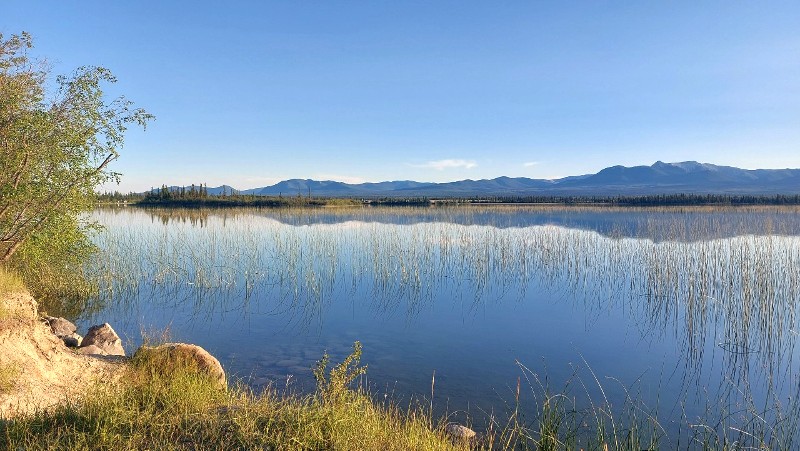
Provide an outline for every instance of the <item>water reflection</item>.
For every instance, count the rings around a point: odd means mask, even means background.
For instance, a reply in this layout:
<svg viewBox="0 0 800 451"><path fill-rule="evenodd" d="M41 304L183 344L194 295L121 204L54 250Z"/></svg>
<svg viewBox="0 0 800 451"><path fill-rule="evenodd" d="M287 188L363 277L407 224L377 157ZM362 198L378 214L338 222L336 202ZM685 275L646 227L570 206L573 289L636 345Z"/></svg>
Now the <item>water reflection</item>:
<svg viewBox="0 0 800 451"><path fill-rule="evenodd" d="M423 223L447 223L463 225L485 225L497 228L528 227L538 225L553 225L596 232L610 238L638 238L656 241L692 241L727 238L745 235L800 235L800 206L756 206L729 208L716 206L680 207L660 207L520 206L497 205L493 206L444 206L431 207L391 207L292 209L147 209L153 220L159 220L165 225L171 222L186 222L203 227L211 216L217 216L224 221L242 215L263 216L292 226L332 225L355 221L402 225L411 225ZM125 209L116 209L121 215Z"/></svg>
<svg viewBox="0 0 800 451"><path fill-rule="evenodd" d="M179 312L190 319L185 328L201 322L238 325L239 329L218 331L219 340L258 340L251 322L272 317L271 325L294 335L364 339L363 334L382 338L381 348L429 321L441 334L476 333L509 338L499 346L516 348L520 341L554 339L542 354L565 352L565 344L583 333L607 348L634 331L637 337L630 352L647 352L665 345L677 356L677 362L661 362L670 378L680 379L676 393L685 399L716 385L725 396L765 403L795 395L797 381L793 361L797 332L797 302L800 295L800 218L797 208L759 207L748 208L614 209L498 206L492 207L387 208L291 210L98 210L93 217L108 227L96 240L104 252L95 269L102 279L104 313L146 322L165 312ZM574 311L574 327L551 331L553 338L527 328L563 314L553 307ZM613 348L592 353L588 342L573 350L591 360L607 359ZM401 347L386 350L386 359L409 358L413 350ZM496 314L505 319L488 332L476 322ZM512 376L485 367L478 380ZM402 325L393 336L382 336L388 323ZM258 362L237 361L240 368L258 368ZM634 356L620 355L620 365L625 367ZM295 369L303 365L291 358L283 358ZM478 348L482 342L464 338ZM443 337L433 335L431 346Z"/></svg>

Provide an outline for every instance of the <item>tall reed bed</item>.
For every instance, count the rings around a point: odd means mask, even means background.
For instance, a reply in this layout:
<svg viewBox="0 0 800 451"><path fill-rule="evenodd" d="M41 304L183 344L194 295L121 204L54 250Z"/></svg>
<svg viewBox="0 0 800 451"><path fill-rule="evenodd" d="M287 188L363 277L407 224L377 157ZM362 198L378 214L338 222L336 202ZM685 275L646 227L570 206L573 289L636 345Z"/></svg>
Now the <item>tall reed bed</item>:
<svg viewBox="0 0 800 451"><path fill-rule="evenodd" d="M521 212L504 206L485 209L403 209L311 210L271 212L259 211L98 212L95 216L109 227L96 241L104 251L93 270L101 282L100 303L133 304L139 296L193 307L198 316L223 311L291 312L297 323L317 321L329 304L368 293L367 299L352 301L359 307L381 312L401 312L411 319L431 308L437 298L449 298L475 310L503 302L523 302L532 286L557 292L590 314L600 315L608 308L622 308L641 320L640 333L652 339L674 341L682 351L687 374L699 371L707 353L721 353L722 384L703 393L685 391L685 397L708 396L708 414L717 413L718 420L684 419L685 429L677 436L727 446L746 437L785 437L786 425L796 424L797 377L792 360L797 333L797 311L800 294L800 245L798 211L773 208L619 210L620 221L599 224L595 229L569 228L549 222L586 224L594 209L571 209L565 219L557 210L542 208L522 210L526 214L539 215L532 226L519 225L511 215ZM591 400L573 401L555 392L540 398L564 411L581 411ZM531 429L514 424L506 438L531 435ZM659 434L645 414L643 428ZM490 225L492 216L505 226ZM623 434L612 427L611 436Z"/></svg>

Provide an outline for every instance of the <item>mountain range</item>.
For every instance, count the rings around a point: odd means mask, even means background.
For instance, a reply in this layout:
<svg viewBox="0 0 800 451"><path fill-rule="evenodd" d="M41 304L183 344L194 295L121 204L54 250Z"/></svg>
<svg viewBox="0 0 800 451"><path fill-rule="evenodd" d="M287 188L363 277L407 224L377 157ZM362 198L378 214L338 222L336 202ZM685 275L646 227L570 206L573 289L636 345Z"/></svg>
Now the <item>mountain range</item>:
<svg viewBox="0 0 800 451"><path fill-rule="evenodd" d="M286 180L270 186L238 191L242 194L273 196L311 195L321 197L464 197L491 196L640 195L685 193L690 194L751 194L758 195L781 194L800 194L800 169L761 169L751 170L690 161L675 163L666 163L659 161L649 166L612 166L593 174L566 177L552 180L542 179L500 177L492 179L458 181L441 183L430 183L411 181L390 181L375 183L350 184L342 182L305 179ZM216 195L233 190L228 185L208 189L209 194Z"/></svg>

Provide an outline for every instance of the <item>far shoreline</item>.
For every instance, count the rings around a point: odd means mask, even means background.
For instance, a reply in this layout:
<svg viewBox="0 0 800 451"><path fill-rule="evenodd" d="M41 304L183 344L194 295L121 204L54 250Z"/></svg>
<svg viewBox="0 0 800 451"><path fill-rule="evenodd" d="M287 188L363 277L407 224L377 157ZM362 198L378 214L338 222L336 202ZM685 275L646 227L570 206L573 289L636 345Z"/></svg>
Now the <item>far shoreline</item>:
<svg viewBox="0 0 800 451"><path fill-rule="evenodd" d="M300 196L290 197L281 196L229 195L207 195L200 197L188 197L175 193L164 193L143 195L137 194L120 195L117 193L98 195L98 206L131 206L151 208L244 208L248 207L281 209L286 208L319 208L377 206L398 207L430 207L446 205L476 205L495 206L499 205L520 206L571 206L606 207L687 207L700 206L723 207L752 206L800 206L800 194L751 195L747 194L654 194L627 196L521 196L447 197L432 198L426 197L382 197L378 198L356 197L329 197L325 196L311 197Z"/></svg>

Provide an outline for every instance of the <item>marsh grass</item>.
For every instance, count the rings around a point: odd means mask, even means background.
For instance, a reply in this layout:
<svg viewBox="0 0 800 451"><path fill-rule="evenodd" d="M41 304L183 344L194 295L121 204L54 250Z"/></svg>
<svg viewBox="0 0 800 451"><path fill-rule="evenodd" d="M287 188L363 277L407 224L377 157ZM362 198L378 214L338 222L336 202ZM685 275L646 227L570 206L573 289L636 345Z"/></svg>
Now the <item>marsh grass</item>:
<svg viewBox="0 0 800 451"><path fill-rule="evenodd" d="M95 278L91 275L87 274L80 264L72 264L60 266L48 262L28 261L14 263L12 276L15 280L10 286L14 288L24 285L24 290L36 298L40 310L54 316L73 318L98 310L103 307L97 303L98 288Z"/></svg>
<svg viewBox="0 0 800 451"><path fill-rule="evenodd" d="M561 385L555 386L545 377L539 375L522 364L518 363L523 374L522 381L518 380L513 402L507 405L507 412L503 415L493 414L482 441L478 443L477 449L496 450L579 450L594 451L623 450L627 451L684 449L701 450L728 450L765 449L787 451L798 449L800 409L796 397L783 406L776 402L763 408L752 403L738 406L734 411L721 400L707 399L703 417L691 418L685 416L662 425L657 405L648 407L636 385L626 387L617 379L597 376L584 360L585 368L577 368L570 378ZM626 395L617 406L605 396L612 385L619 385ZM530 392L528 398L524 396L526 390Z"/></svg>
<svg viewBox="0 0 800 451"><path fill-rule="evenodd" d="M24 283L29 292L35 297L40 307L54 315L75 318L86 309L86 300L97 294L97 286L83 266L88 260L96 255L97 248L89 238L100 231L99 226L83 217L79 219L71 218L60 226L32 234L14 255L8 265Z"/></svg>
<svg viewBox="0 0 800 451"><path fill-rule="evenodd" d="M664 431L653 412L643 404L640 397L625 390L627 395L622 405L614 408L605 396L603 385L594 373L588 368L589 378L594 387L589 387L580 372L576 369L573 375L560 386L553 387L546 377L541 377L522 364L518 362L523 375L517 382L514 401L504 423L493 416L486 435L485 449L558 450L626 450L635 451L656 449L669 444ZM599 398L593 397L591 388L600 393ZM523 400L524 391L528 391L530 396ZM526 412L533 412L532 416L526 418Z"/></svg>

